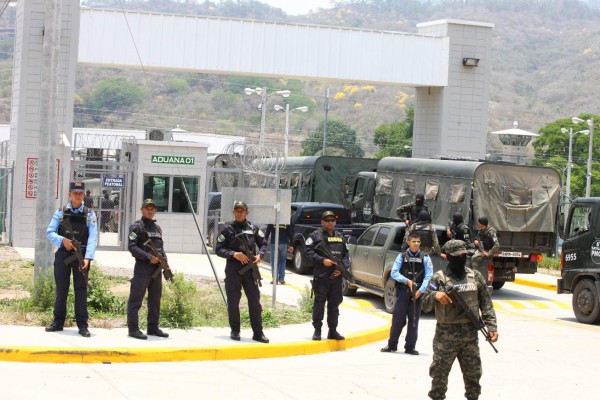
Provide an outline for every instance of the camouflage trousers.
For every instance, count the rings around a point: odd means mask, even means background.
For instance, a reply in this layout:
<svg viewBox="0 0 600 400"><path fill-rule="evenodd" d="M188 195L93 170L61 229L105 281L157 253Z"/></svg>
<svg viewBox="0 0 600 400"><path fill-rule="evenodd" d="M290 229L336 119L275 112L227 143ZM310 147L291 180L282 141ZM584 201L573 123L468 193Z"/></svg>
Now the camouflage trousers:
<svg viewBox="0 0 600 400"><path fill-rule="evenodd" d="M448 377L455 359L458 359L463 376L466 398L472 400L478 399L481 392L479 381L482 375L482 369L477 332L471 324L443 324L437 323L433 344L433 361L430 367L430 375L432 379L432 386L428 395L432 400L445 399L448 385Z"/></svg>
<svg viewBox="0 0 600 400"><path fill-rule="evenodd" d="M476 250L471 258L471 265L470 267L475 270L484 259L489 259L489 257L485 257L480 250Z"/></svg>

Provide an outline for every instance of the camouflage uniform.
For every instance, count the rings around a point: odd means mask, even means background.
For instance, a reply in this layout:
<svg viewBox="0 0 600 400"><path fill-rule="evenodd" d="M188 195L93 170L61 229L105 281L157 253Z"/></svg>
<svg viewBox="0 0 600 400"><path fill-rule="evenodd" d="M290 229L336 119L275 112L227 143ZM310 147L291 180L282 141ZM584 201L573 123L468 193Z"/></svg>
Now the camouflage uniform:
<svg viewBox="0 0 600 400"><path fill-rule="evenodd" d="M497 237L497 233L495 229L490 226L486 226L485 228L478 231L478 239L480 243L479 249L476 249L471 261L472 268L476 268L484 257L481 250L483 248L491 257L500 250L500 245Z"/></svg>
<svg viewBox="0 0 600 400"><path fill-rule="evenodd" d="M458 279L448 267L444 270L437 271L431 279L423 299L422 306L423 312L430 312L435 308L437 322L433 345L434 354L430 370L432 386L428 396L432 399L445 399L448 382L448 376L455 359L458 358L465 385L465 398L470 399L478 399L481 392L481 387L479 383L482 373L482 369L478 343L478 332L474 325L465 317L457 318L462 311L453 303L444 305L436 301L435 296L436 292L444 290L451 285L457 290L474 312L481 313L483 319L490 332L497 332L496 317L492 302L483 277L480 273L469 268L465 268L466 273L463 279ZM450 241L444 249L447 254L457 255L466 253L465 243L461 241Z"/></svg>
<svg viewBox="0 0 600 400"><path fill-rule="evenodd" d="M429 213L428 207L426 203L419 205L415 202L404 204L396 209L396 215L403 220L408 219L412 222L417 222L419 212L423 210L427 211Z"/></svg>
<svg viewBox="0 0 600 400"><path fill-rule="evenodd" d="M428 255L441 254L441 251L436 231L432 224L428 222L419 221L412 224L407 228L401 249L405 252L408 248L407 238L411 233L416 232L421 237L421 243L420 250Z"/></svg>
<svg viewBox="0 0 600 400"><path fill-rule="evenodd" d="M473 248L472 240L471 236L472 236L471 230L468 225L463 222L459 224L452 224L448 227L451 233L451 238L457 240L461 240L465 242L467 249Z"/></svg>

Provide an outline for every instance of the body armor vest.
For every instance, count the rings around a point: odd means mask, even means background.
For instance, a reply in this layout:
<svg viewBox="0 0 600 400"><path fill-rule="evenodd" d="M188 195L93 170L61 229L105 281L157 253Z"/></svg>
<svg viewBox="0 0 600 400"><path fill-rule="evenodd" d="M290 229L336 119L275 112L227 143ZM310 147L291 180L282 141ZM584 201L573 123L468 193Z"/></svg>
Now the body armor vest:
<svg viewBox="0 0 600 400"><path fill-rule="evenodd" d="M84 207L83 213L75 213L67 207L63 207L63 216L61 219L57 233L62 236L72 240L76 239L82 246L86 246L89 234L89 231L87 225L87 215L89 211L87 207Z"/></svg>
<svg viewBox="0 0 600 400"><path fill-rule="evenodd" d="M452 224L451 226L452 238L456 240L460 240L465 241L465 234L464 223L460 223L459 225ZM466 238L469 239L470 241L470 238Z"/></svg>
<svg viewBox="0 0 600 400"><path fill-rule="evenodd" d="M147 252L152 253L151 248L143 244L148 240L149 238L154 246L160 254L164 257L165 253L163 247L164 245L162 237L162 231L160 227L154 223L146 225L143 220L137 220L134 224L138 225L139 230L143 236L139 242L138 240L138 246L141 244Z"/></svg>
<svg viewBox="0 0 600 400"><path fill-rule="evenodd" d="M462 280L458 280L451 277L440 271L436 273L442 274L444 287L441 289L446 290L452 285L469 306L470 309L477 315L479 315L478 289L474 271L469 268L466 268L466 275ZM448 324L471 323L469 319L465 316L459 319L456 317L464 311L455 304L442 305L438 303L436 307L435 315L438 322Z"/></svg>
<svg viewBox="0 0 600 400"><path fill-rule="evenodd" d="M242 225L234 221L229 223L229 225L237 237L235 241L231 245L230 249L237 252L244 252L249 251L256 255L256 240L254 234L254 226L246 220ZM247 250L244 245L244 244L244 239L249 246ZM243 232L248 232L244 234L245 238L240 237L243 235L237 236Z"/></svg>
<svg viewBox="0 0 600 400"><path fill-rule="evenodd" d="M344 255L344 250L345 245L343 237L337 232L335 230L330 237L324 230L318 229L315 233L315 238L319 241L324 241L334 256L341 260ZM322 264L318 263L315 263L315 275L317 276L326 272L330 272L331 268L326 267Z"/></svg>
<svg viewBox="0 0 600 400"><path fill-rule="evenodd" d="M414 228L413 232L417 233L420 237L421 241L421 248L431 249L433 245L433 241L432 237L433 227L428 223L424 223L421 222L413 224Z"/></svg>
<svg viewBox="0 0 600 400"><path fill-rule="evenodd" d="M403 253L403 260L402 265L400 269L400 273L405 277L414 282L419 286L422 284L424 277L424 253L425 252L421 251L415 256L412 255L407 251ZM412 263L414 267L410 264Z"/></svg>
<svg viewBox="0 0 600 400"><path fill-rule="evenodd" d="M484 250L490 250L494 245L494 241L492 237L489 233L490 228L489 227L485 229L480 231L480 238L483 245Z"/></svg>

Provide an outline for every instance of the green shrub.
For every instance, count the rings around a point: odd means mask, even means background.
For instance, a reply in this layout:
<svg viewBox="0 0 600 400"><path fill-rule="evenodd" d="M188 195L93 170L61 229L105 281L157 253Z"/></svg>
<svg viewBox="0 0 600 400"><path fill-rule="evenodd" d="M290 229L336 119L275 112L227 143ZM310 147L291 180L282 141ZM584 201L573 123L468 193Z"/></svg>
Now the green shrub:
<svg viewBox="0 0 600 400"><path fill-rule="evenodd" d="M124 299L116 297L110 290L108 277L103 273L99 271L97 267L93 266L90 269L88 277L88 309L90 312L111 313L120 313L125 307L125 303Z"/></svg>
<svg viewBox="0 0 600 400"><path fill-rule="evenodd" d="M163 286L163 295L161 309L161 320L160 324L165 327L180 328L186 329L195 326L196 315L198 314L198 308L195 301L197 292L196 285L192 282L185 280L182 273L178 273L173 276L173 281Z"/></svg>
<svg viewBox="0 0 600 400"><path fill-rule="evenodd" d="M303 292L301 293L301 297L298 301L298 304L300 308L301 312L305 313L312 314L312 311L314 303L314 297L311 297L311 291L307 284L306 286L305 284Z"/></svg>
<svg viewBox="0 0 600 400"><path fill-rule="evenodd" d="M45 275L41 274L38 275L35 280L31 297L31 306L38 311L45 311L53 308L55 300L55 285L53 272L53 268L49 267Z"/></svg>
<svg viewBox="0 0 600 400"><path fill-rule="evenodd" d="M538 267L547 269L552 270L559 270L560 268L560 260L561 259L557 258L544 257L542 261L538 264Z"/></svg>

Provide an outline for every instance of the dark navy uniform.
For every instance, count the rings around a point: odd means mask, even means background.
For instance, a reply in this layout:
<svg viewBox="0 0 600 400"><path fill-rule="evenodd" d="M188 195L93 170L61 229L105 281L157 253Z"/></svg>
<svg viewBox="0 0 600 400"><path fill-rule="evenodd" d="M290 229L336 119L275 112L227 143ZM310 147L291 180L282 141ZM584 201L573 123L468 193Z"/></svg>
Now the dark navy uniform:
<svg viewBox="0 0 600 400"><path fill-rule="evenodd" d="M331 234L327 233L323 228L319 228L310 234L305 243L306 247L306 257L314 262L314 284L315 300L313 308L313 325L316 331L320 332L325 310L325 302L327 302L327 324L330 331L336 331L338 325L339 307L343 300L342 289L342 285L343 279L341 275L333 278L334 267L327 267L322 263L327 257L321 256L315 248L320 242L325 241L334 256L340 259L344 268L348 268L350 264L349 254L345 240L340 233L335 231Z"/></svg>
<svg viewBox="0 0 600 400"><path fill-rule="evenodd" d="M233 221L222 224L216 242L216 254L221 257L227 259L225 270L225 288L227 297L229 322L232 332L239 334L241 327L239 304L241 299L241 289L243 288L248 301L250 321L255 337L263 334L262 317L262 307L260 303L260 291L252 276L252 271L247 271L243 276L237 272L244 267L241 262L234 258L234 253L245 251L244 245L239 235L245 235L249 250L256 254L256 247L259 247L258 253L262 258L266 252L267 243L262 232L246 219L243 223Z"/></svg>
<svg viewBox="0 0 600 400"><path fill-rule="evenodd" d="M55 254L54 267L54 275L56 286L56 298L54 308L54 320L52 325L62 330L66 316L66 306L70 283L70 277L72 271L75 299L75 319L79 329L88 328L87 293L87 284L85 275L75 263L66 264L65 259L71 257L73 253L65 249L62 243L63 238L78 240L81 244L82 256L91 262L94 258L98 235L96 215L82 204L79 208L73 209L70 201L67 206L55 212L46 232L47 237L58 249Z"/></svg>
<svg viewBox="0 0 600 400"><path fill-rule="evenodd" d="M139 331L139 325L138 312L142 305L146 290L148 291L148 305L147 328L149 332L155 332L159 331L158 327L160 315L160 304L162 293L162 275L158 274L157 278L152 278L152 274L160 267L159 264L151 264L150 261L154 256L149 247L143 244L150 238L160 255L166 258L163 246L162 231L159 225L153 220L142 217L142 219L134 222L129 228L128 245L128 249L135 259L134 275L131 281L130 294L127 306L127 321L129 333L135 333Z"/></svg>

